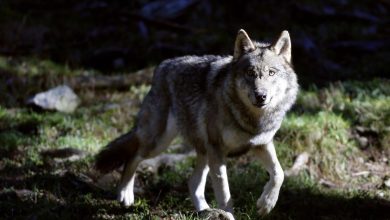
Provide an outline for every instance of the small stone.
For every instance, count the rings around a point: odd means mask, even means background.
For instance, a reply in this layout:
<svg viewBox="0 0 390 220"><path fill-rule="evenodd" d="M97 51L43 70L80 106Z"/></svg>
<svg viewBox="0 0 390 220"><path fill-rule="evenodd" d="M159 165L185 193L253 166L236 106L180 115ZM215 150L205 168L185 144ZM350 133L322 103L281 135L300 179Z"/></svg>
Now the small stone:
<svg viewBox="0 0 390 220"><path fill-rule="evenodd" d="M384 185L388 188L390 188L390 178L388 178L384 180Z"/></svg>
<svg viewBox="0 0 390 220"><path fill-rule="evenodd" d="M364 148L368 146L368 139L365 137L360 136L360 137L357 138L358 141L361 148Z"/></svg>
<svg viewBox="0 0 390 220"><path fill-rule="evenodd" d="M226 212L226 211L219 209L213 209L209 208L211 209L206 209L199 212L198 213L198 217L203 220L230 220L229 213Z"/></svg>
<svg viewBox="0 0 390 220"><path fill-rule="evenodd" d="M22 200L25 200L30 199L35 197L36 194L37 193L27 189L19 189L21 190L16 190L14 191L18 198Z"/></svg>
<svg viewBox="0 0 390 220"><path fill-rule="evenodd" d="M380 191L379 191L376 193L378 197L383 198L384 196L384 192Z"/></svg>
<svg viewBox="0 0 390 220"><path fill-rule="evenodd" d="M362 164L365 162L363 157L358 157L357 159L357 163L358 162Z"/></svg>
<svg viewBox="0 0 390 220"><path fill-rule="evenodd" d="M60 112L68 113L72 113L76 109L80 102L78 97L71 88L65 85L61 85L47 91L39 93L34 96L27 101L27 104L33 106L41 108L47 110L56 110Z"/></svg>

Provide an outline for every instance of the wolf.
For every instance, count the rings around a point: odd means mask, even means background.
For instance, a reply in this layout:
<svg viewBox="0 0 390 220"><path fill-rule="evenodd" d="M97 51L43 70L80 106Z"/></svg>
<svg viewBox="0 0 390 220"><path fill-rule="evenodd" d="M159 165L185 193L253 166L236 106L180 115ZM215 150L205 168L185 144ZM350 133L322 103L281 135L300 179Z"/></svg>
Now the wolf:
<svg viewBox="0 0 390 220"><path fill-rule="evenodd" d="M291 60L291 42L289 34L286 30L272 43L252 41L242 28L236 36L233 55L225 56L206 55L202 56L186 56L165 60L155 69L151 89L143 101L134 126L129 132L112 141L96 157L96 168L102 172L108 172L125 164L118 189L118 200L128 207L134 203L134 180L137 166L142 160L156 156L167 148L174 137L180 134L186 144L194 148L197 155L196 164L188 183L191 199L197 211L210 209L204 194L207 176L210 173L214 193L219 208L226 211L233 220L233 203L229 189L226 162L227 157L242 154L250 151L256 156L269 174L269 178L257 203L258 212L261 216L268 214L276 204L284 178L284 174L277 157L273 141L273 137L280 127L284 117L295 101L299 88Z"/></svg>

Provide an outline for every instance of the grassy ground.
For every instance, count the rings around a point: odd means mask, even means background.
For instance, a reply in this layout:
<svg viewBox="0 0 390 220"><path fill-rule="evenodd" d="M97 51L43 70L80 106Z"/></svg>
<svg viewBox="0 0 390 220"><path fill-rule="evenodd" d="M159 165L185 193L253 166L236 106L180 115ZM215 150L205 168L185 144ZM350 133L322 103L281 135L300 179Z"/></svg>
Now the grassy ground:
<svg viewBox="0 0 390 220"><path fill-rule="evenodd" d="M54 112L36 112L23 105L27 96L61 83L64 76L95 75L99 73L86 70L75 70L51 62L31 59L0 57L0 91L3 96L0 103L0 219L28 218L49 219L93 218L104 219L160 219L195 219L186 184L194 162L193 157L180 163L173 168L160 168L157 176L147 172L141 172L136 183L138 190L135 207L123 208L115 200L115 187L111 184L102 188L97 184L102 177L93 170L93 155L112 139L131 128L140 102L150 87L146 85L132 87L125 91L107 90L76 90L83 102L73 115ZM307 152L311 155L306 169L297 176L286 179L277 206L267 219L390 219L390 188L383 183L390 177L390 86L390 80L376 79L368 82L351 81L331 84L321 88L312 87L301 92L296 106L288 115L276 137L277 151L284 169L291 167L296 156L303 152ZM237 219L258 219L255 204L267 179L267 175L256 160L250 156L229 160L229 176ZM88 152L86 157L76 161L58 161L43 156L43 151L70 147ZM211 204L216 205L209 185L206 195ZM112 179L117 179L118 175L114 173Z"/></svg>

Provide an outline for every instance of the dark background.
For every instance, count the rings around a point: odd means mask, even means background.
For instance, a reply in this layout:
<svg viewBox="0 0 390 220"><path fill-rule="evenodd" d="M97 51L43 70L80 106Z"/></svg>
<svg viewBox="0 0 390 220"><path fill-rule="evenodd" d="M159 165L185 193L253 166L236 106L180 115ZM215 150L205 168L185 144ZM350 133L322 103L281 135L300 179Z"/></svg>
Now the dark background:
<svg viewBox="0 0 390 220"><path fill-rule="evenodd" d="M49 60L75 68L95 69L104 74L132 71L156 64L167 58L188 54L232 54L235 35L240 28L244 28L253 39L271 41L285 29L290 32L293 45L293 61L303 86L313 83L323 85L330 81L351 79L364 80L376 77L389 77L390 37L389 19L390 1L386 0L377 1L349 0L315 1L273 1L269 0L259 1L254 0L242 1L169 0L163 1L133 0L122 1L116 0L9 0L0 2L0 55L16 58L21 57L32 57Z"/></svg>
<svg viewBox="0 0 390 220"><path fill-rule="evenodd" d="M164 59L189 54L232 54L237 31L243 27L253 39L272 41L284 30L289 30L292 41L293 61L302 89L296 105L288 115L276 138L278 155L286 171L304 150L311 154L307 166L298 177L286 178L277 206L266 219L389 219L390 155L389 135L390 115L390 66L390 27L389 22L390 0L273 1L269 0L213 1L197 0L0 0L0 219L128 219L132 216L147 219L171 218L179 212L191 217L194 210L188 197L187 180L192 163L191 158L179 164L180 170L162 166L155 174L140 171L135 186L141 190L135 207L125 208L115 201L116 194L114 185L119 179L119 172L110 176L112 187L102 190L98 183L103 177L93 169L94 154L107 143L131 128L143 97L150 88L142 76L139 85L128 79L139 74L131 74L141 69L140 74L150 81L151 69ZM255 202L269 176L252 159L245 157L232 161L229 177L237 215L244 219L258 219ZM73 115L33 108L25 103L30 96L66 83L80 96L81 104ZM79 149L88 156L77 161L66 161L70 155L56 156L63 149ZM206 197L213 198L212 189L208 187ZM98 84L108 81L106 87Z"/></svg>

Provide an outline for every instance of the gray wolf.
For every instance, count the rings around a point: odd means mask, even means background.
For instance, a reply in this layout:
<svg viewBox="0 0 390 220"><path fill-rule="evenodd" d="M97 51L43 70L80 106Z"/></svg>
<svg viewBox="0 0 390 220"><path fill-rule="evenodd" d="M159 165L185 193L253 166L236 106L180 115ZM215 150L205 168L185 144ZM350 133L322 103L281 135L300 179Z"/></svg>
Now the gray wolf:
<svg viewBox="0 0 390 220"><path fill-rule="evenodd" d="M233 203L229 189L226 165L227 156L242 154L250 150L255 154L270 176L257 203L258 212L261 216L269 213L275 205L284 179L284 174L276 154L273 142L273 137L279 128L286 113L295 101L298 90L297 78L291 63L291 43L289 33L284 30L273 44L252 41L244 30L240 30L236 37L233 56L187 56L166 60L155 69L151 89L142 103L135 125L132 130L113 141L97 155L96 168L104 173L125 164L119 187L118 200L127 206L134 204L133 188L136 168L142 160L156 156L167 148L174 137L179 134L183 137L185 144L192 146L196 150L197 156L196 165L188 184L191 198L197 211L210 209L204 195L207 174L211 176L212 184L218 207L228 212L231 219L233 219Z"/></svg>

